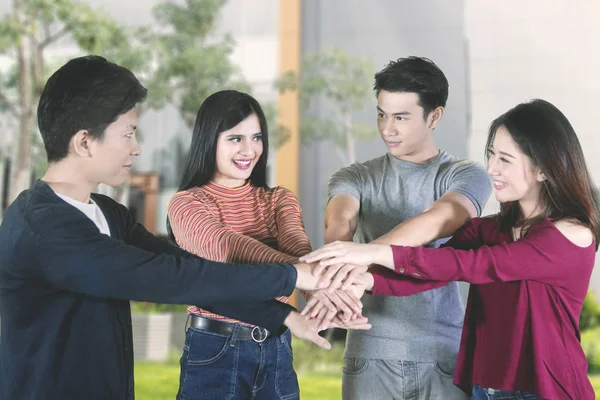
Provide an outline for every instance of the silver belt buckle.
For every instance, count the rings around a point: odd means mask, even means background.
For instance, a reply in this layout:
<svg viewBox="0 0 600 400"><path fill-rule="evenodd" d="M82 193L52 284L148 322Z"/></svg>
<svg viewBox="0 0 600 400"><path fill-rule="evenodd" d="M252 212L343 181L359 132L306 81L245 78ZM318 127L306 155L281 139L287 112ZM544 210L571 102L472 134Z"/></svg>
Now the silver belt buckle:
<svg viewBox="0 0 600 400"><path fill-rule="evenodd" d="M253 341L260 343L264 342L267 338L268 334L266 329L256 326L254 326L251 332L251 336Z"/></svg>

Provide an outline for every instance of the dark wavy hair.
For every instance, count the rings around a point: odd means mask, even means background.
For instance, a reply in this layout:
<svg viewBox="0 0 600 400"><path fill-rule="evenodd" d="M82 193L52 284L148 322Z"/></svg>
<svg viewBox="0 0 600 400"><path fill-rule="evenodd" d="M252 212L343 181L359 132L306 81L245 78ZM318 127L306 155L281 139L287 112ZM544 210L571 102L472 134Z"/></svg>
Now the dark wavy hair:
<svg viewBox="0 0 600 400"><path fill-rule="evenodd" d="M593 231L597 248L600 241L600 214L598 206L598 194L587 167L581 146L573 127L563 113L556 107L547 101L537 99L518 105L493 121L490 127L486 147L486 158L489 158L489 152L499 127L505 127L522 152L527 155L546 177L543 183L540 199L541 215L526 220L517 201L501 203L498 217L501 229L505 232L510 232L513 227L521 227L524 231L544 218L560 219L565 218L575 218Z"/></svg>

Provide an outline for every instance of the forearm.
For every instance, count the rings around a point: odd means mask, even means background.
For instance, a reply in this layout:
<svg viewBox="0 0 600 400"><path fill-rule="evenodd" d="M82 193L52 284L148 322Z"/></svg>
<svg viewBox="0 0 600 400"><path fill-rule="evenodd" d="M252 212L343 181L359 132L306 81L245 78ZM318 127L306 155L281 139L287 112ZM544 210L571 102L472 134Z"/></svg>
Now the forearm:
<svg viewBox="0 0 600 400"><path fill-rule="evenodd" d="M579 274L585 275L592 264L582 263L571 247L571 243L554 240L558 232L548 221L544 226L537 226L530 229L527 236L513 242L503 242L493 245L483 245L475 249L464 250L447 247L436 249L419 247L415 248L399 246L392 246L395 268L397 273L424 280L451 281L463 281L474 284L486 284L494 282L504 282L526 280L533 280L553 285L562 286Z"/></svg>
<svg viewBox="0 0 600 400"><path fill-rule="evenodd" d="M45 277L56 286L66 290L99 297L162 303L210 305L220 301L248 300L263 301L291 294L296 282L296 269L288 264L267 264L259 265L223 264L196 257L182 257L148 252L96 232L92 232L72 224L59 231L40 237L38 250L41 259L48 260L43 264Z"/></svg>
<svg viewBox="0 0 600 400"><path fill-rule="evenodd" d="M464 215L456 216L449 213L447 209L432 209L425 212L402 223L386 234L371 242L372 243L415 247L425 245L439 239L452 236L456 231L469 220L469 215Z"/></svg>
<svg viewBox="0 0 600 400"><path fill-rule="evenodd" d="M335 241L353 241L353 237L356 229L349 221L338 220L332 221L326 224L325 234L324 239L324 245Z"/></svg>
<svg viewBox="0 0 600 400"><path fill-rule="evenodd" d="M426 291L447 285L449 281L426 281L413 279L408 276L400 275L388 269L381 266L376 266L369 269L369 271L366 275L364 281L365 288L370 291L374 295L401 296L408 296Z"/></svg>
<svg viewBox="0 0 600 400"><path fill-rule="evenodd" d="M236 242L235 249L232 249L225 257L228 262L259 263L298 263L298 257L272 248L254 239L247 238L253 240L251 241L244 240Z"/></svg>
<svg viewBox="0 0 600 400"><path fill-rule="evenodd" d="M182 240L186 243L191 243L192 248L196 248L200 254L205 255L207 258L221 261L237 263L294 263L298 261L298 257L293 256L277 250L251 237L233 232L225 232L210 238L201 239L192 235L183 235Z"/></svg>

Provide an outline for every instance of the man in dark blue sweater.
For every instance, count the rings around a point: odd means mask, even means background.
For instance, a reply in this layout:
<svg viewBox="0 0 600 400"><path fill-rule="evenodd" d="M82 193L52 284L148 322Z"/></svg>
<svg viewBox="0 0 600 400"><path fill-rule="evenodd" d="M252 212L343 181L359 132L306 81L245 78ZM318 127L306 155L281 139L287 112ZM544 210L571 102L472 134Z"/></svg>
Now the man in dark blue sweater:
<svg viewBox="0 0 600 400"><path fill-rule="evenodd" d="M196 257L156 238L135 222L126 208L107 197L91 193L98 184L120 185L128 178L133 158L141 153L135 137L137 121L135 106L146 97L146 90L130 71L94 55L71 60L51 76L42 93L38 109L38 123L50 163L46 174L29 189L20 194L7 210L0 228L0 399L12 400L29 399L134 399L132 338L129 300L169 303L192 304L275 331L285 324L299 337L311 340L325 348L330 347L292 307L271 299L290 295L294 287L311 290L317 285L308 265L275 264L254 266L217 263Z"/></svg>

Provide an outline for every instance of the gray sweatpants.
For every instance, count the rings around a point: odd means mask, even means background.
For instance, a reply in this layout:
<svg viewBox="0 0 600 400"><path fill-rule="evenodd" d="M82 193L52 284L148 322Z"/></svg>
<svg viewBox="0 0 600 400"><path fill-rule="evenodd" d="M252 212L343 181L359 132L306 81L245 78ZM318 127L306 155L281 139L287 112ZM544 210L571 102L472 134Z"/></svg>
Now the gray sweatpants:
<svg viewBox="0 0 600 400"><path fill-rule="evenodd" d="M393 360L366 359L345 357L342 384L342 400L467 400L468 396L452 383L454 368L453 363L445 363L439 362L435 363Z"/></svg>

